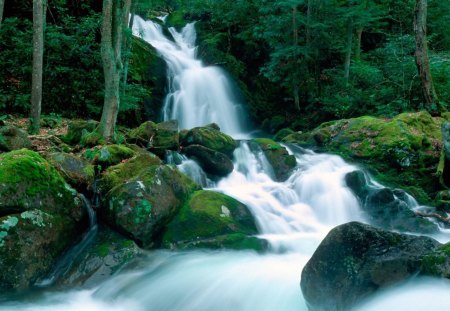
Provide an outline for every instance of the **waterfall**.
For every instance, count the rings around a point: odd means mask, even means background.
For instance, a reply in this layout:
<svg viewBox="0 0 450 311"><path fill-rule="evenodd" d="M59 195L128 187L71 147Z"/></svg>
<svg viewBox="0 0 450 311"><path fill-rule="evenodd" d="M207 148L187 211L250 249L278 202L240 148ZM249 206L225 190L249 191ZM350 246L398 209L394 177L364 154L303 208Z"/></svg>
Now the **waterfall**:
<svg viewBox="0 0 450 311"><path fill-rule="evenodd" d="M0 310L41 310L140 311L275 311L308 311L299 286L301 271L323 238L334 226L353 220L366 221L357 199L346 185L344 179L346 174L359 168L347 163L338 156L317 153L299 148L287 148L296 157L297 166L287 181L281 182L274 181L272 168L262 152L251 148L244 140L234 152L234 172L218 181L211 181L195 162L186 158L169 157L180 170L211 190L225 193L246 204L254 215L261 237L270 241L270 251L264 255L251 251L216 251L198 250L179 252L153 251L137 261L128 269L90 290L74 290L36 294L30 299L0 302ZM218 67L204 67L196 57L194 24L188 24L181 32L171 29L172 41L165 37L159 25L136 17L133 32L154 46L169 65L170 87L164 109L165 119L177 118L183 129L215 122L226 132L233 135L242 135L245 131L240 118L239 106L233 98L231 88L224 73ZM388 292L361 307L358 311L379 310L391 310L399 306L420 311L428 310L428 302L448 293L450 285L425 281L413 288L413 296L406 294L412 289L409 284L397 289L400 299L393 302ZM435 307L450 308L448 299ZM411 197L407 197L411 206L417 208L417 202ZM383 187L370 179L370 186ZM432 296L428 293L436 291Z"/></svg>
<svg viewBox="0 0 450 311"><path fill-rule="evenodd" d="M195 44L196 38L195 23L189 23L179 32L173 28L168 29L174 41L169 40L164 34L161 26L151 21L146 21L136 15L133 26L133 34L151 44L166 61L168 68L169 91L164 103L163 112L164 120L178 119L181 129L187 129L212 123L217 123L222 131L235 137L242 137L247 130L245 126L245 113L236 96L237 91L225 72L217 66L204 66L201 61L196 58L196 48Z"/></svg>

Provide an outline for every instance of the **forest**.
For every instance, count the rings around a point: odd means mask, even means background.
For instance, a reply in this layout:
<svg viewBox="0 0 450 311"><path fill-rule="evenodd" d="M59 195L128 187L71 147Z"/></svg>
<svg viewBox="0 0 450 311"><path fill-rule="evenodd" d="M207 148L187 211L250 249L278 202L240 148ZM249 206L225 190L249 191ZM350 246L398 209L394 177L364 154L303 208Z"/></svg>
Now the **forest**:
<svg viewBox="0 0 450 311"><path fill-rule="evenodd" d="M0 310L13 310L224 311L359 311L404 309L410 311L450 309L450 235L450 0L0 0Z"/></svg>

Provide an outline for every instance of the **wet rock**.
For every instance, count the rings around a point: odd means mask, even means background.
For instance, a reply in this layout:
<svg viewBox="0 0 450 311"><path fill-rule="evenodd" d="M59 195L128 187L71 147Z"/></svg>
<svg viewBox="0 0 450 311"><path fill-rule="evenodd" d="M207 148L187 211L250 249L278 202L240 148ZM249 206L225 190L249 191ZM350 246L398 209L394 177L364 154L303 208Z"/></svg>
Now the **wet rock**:
<svg viewBox="0 0 450 311"><path fill-rule="evenodd" d="M106 280L117 272L128 263L142 255L143 251L131 240L125 238L119 234L111 230L106 227L102 227L88 248L79 255L72 264L70 269L61 277L57 283L59 286L72 288L81 286L91 288Z"/></svg>
<svg viewBox="0 0 450 311"><path fill-rule="evenodd" d="M189 145L182 150L187 156L195 160L202 168L205 172L213 175L220 176L225 176L232 172L234 168L233 162L224 154L205 147L200 145Z"/></svg>
<svg viewBox="0 0 450 311"><path fill-rule="evenodd" d="M27 132L19 128L9 125L0 128L0 150L7 151L11 151L20 149L25 148L31 148L31 142L28 136Z"/></svg>
<svg viewBox="0 0 450 311"><path fill-rule="evenodd" d="M202 191L195 192L183 206L179 212L169 224L165 230L163 236L163 246L172 249L207 248L253 249L260 251L267 248L267 242L254 236L258 233L253 216L247 207L242 203L224 194L211 191Z"/></svg>
<svg viewBox="0 0 450 311"><path fill-rule="evenodd" d="M233 138L230 136L221 132L211 125L207 127L197 127L190 130L184 134L180 144L184 147L191 145L199 145L213 150L224 154L231 157L234 150L236 149L237 145Z"/></svg>
<svg viewBox="0 0 450 311"><path fill-rule="evenodd" d="M93 184L95 175L94 166L84 159L76 155L62 152L58 152L56 153L52 153L47 156L48 161L57 169L67 182L77 189L82 189L86 190L88 188Z"/></svg>
<svg viewBox="0 0 450 311"><path fill-rule="evenodd" d="M302 271L301 282L301 288L310 311L330 311L349 310L356 304L379 290L406 280L420 273L422 269L422 263L428 254L438 251L441 246L438 242L430 238L414 236L389 232L356 222L352 222L334 228L325 238Z"/></svg>
<svg viewBox="0 0 450 311"><path fill-rule="evenodd" d="M25 289L39 277L48 273L58 258L80 235L86 227L85 212L80 198L77 194L64 180L54 167L35 152L24 149L0 155L0 272L0 289Z"/></svg>
<svg viewBox="0 0 450 311"><path fill-rule="evenodd" d="M259 138L253 140L261 149L266 157L268 161L271 165L273 169L275 177L277 181L286 181L290 174L297 164L296 159L294 155L289 155L288 151L284 147L272 140L263 138Z"/></svg>
<svg viewBox="0 0 450 311"><path fill-rule="evenodd" d="M173 167L164 165L150 167L141 172L138 176L125 183L113 188L107 195L104 201L102 213L103 217L108 224L116 228L139 244L146 248L153 246L154 242L154 238L165 225L172 220L174 216L179 210L188 196L193 192L201 188L189 178L181 173Z"/></svg>

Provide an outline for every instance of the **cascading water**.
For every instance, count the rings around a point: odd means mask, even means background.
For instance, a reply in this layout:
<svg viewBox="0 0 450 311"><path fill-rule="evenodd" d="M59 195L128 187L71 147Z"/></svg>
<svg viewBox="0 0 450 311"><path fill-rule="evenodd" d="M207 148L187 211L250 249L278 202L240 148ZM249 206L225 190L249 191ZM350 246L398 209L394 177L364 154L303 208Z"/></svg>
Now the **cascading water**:
<svg viewBox="0 0 450 311"><path fill-rule="evenodd" d="M146 21L136 15L133 26L133 34L141 38L153 46L165 60L168 66L169 92L165 100L163 111L164 120L178 119L181 129L187 129L212 123L217 123L224 132L236 137L241 136L246 132L244 114L242 108L236 97L236 91L225 72L216 66L204 66L200 60L196 59L196 48L195 44L196 38L195 23L187 24L179 33L173 28L169 29L174 41L169 40L164 36L161 26L151 21Z"/></svg>
<svg viewBox="0 0 450 311"><path fill-rule="evenodd" d="M274 182L272 169L262 153L251 149L247 142L242 142L234 154L234 171L228 176L217 182L210 181L195 162L184 158L178 168L212 190L223 192L247 204L255 217L262 237L269 241L271 249L267 254L260 254L250 251L200 251L178 252L154 251L138 262L131 268L90 290L47 293L24 301L5 302L0 304L0 310L97 310L204 311L275 311L307 310L299 285L301 270L329 230L336 225L353 220L364 221L358 201L345 185L344 176L357 168L346 163L338 156L319 154L297 148L288 149L296 156L298 166L286 182ZM201 88L209 91L208 86L187 82L190 74L196 75L206 69L194 58L195 50L193 46L195 32L192 24L187 26L181 33L172 32L177 44L166 39L156 25L136 18L134 33L141 33L145 39L156 47L172 67L173 81L179 87L169 95L178 100L168 99L170 109L182 115L182 127L203 125L199 123L189 125L194 117L183 115L193 113L195 108L178 108L190 101L196 102L202 97L196 93ZM429 297L429 292L435 290L438 295L444 295L450 288L448 282L426 280L411 287L407 284L393 292L388 292L360 307L359 311L378 310L390 310L405 305L408 310L428 310L428 301L438 296ZM202 123L217 122L226 130L226 121L218 121L209 115L208 119L202 117ZM440 300L440 309L450 308L450 302ZM233 105L226 98L228 112L233 110ZM232 132L241 133L241 128L232 126ZM220 72L215 71L210 73L220 80ZM395 293L397 300L393 300L390 293ZM414 296L406 294L411 289ZM374 187L383 187L373 182ZM409 301L414 298L414 305Z"/></svg>

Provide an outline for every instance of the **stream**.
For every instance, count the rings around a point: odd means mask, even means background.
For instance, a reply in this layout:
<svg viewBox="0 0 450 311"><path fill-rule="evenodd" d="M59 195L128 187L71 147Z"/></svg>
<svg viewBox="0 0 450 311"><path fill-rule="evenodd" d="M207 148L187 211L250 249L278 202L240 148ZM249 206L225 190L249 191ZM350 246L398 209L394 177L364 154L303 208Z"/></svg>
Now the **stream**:
<svg viewBox="0 0 450 311"><path fill-rule="evenodd" d="M155 47L168 64L168 76L170 88L162 112L166 120L177 119L181 129L199 126L214 122L225 132L238 139L243 139L234 153L234 172L218 181L210 180L193 160L184 159L178 168L208 189L228 194L247 205L255 217L261 237L268 240L270 247L269 253L261 254L251 251L211 251L203 250L171 252L161 250L151 251L132 266L92 289L60 291L42 290L35 294L0 303L0 310L31 310L138 311L142 310L159 311L306 311L307 307L303 299L299 284L302 269L326 234L335 226L353 220L367 222L358 200L345 184L344 178L346 174L359 168L334 155L322 154L292 146L285 146L297 158L297 166L286 182L274 182L273 171L262 152L251 149L245 139L250 137L246 128L245 115L225 72L221 68L204 66L196 57L195 35L195 23L189 24L180 32L170 29L174 42L164 35L160 25L136 16L133 29L134 35L141 37ZM416 279L408 283L382 292L358 307L357 311L386 310L450 310L450 300L445 298L450 292L450 282L436 279ZM438 237L441 242L450 241L450 235L445 231ZM410 208L416 208L417 202L411 197ZM373 187L384 187L372 180Z"/></svg>

